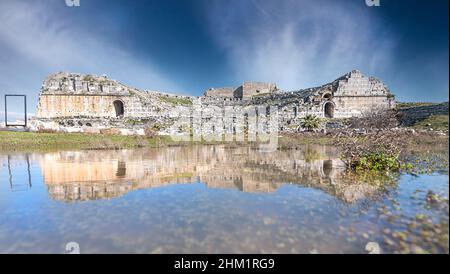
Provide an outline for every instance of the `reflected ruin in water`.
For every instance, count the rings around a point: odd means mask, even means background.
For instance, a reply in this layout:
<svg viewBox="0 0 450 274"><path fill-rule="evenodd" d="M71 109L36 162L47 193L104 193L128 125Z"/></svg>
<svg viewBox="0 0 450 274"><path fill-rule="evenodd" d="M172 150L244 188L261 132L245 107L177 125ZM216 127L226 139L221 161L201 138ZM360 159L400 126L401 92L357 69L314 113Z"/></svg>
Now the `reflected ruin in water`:
<svg viewBox="0 0 450 274"><path fill-rule="evenodd" d="M67 151L51 153L43 155L25 155L24 158L28 168L30 157L39 164L45 184L52 199L63 201L83 201L117 197L134 190L159 187L172 184L183 184L195 182L201 182L210 188L234 189L245 192L268 193L276 191L280 186L286 183L320 189L347 202L352 202L375 191L374 187L364 183L356 185L350 182L344 172L344 167L335 149L325 146L306 146L302 149L269 153L262 152L248 147L230 148L223 146L195 146L191 147L173 147L161 149L124 150L120 151L83 151L73 152ZM10 163L13 156L9 155L7 159Z"/></svg>
<svg viewBox="0 0 450 274"><path fill-rule="evenodd" d="M59 151L61 152L0 155L1 170L0 193L0 252L41 252L64 253L63 244L69 241L78 241L83 252L170 253L190 252L261 253L365 253L365 245L370 241L379 242L385 252L448 252L448 247L435 237L448 235L448 171L441 174L413 176L400 174L373 178L352 176L346 172L337 152L333 147L311 145L295 150L266 153L247 147L229 147L223 146L195 146L109 151ZM429 207L426 200L430 190L443 199L438 206ZM429 237L419 238L424 225L416 220L417 213L426 216ZM411 223L417 228L413 231L407 231ZM407 238L398 240L396 234Z"/></svg>

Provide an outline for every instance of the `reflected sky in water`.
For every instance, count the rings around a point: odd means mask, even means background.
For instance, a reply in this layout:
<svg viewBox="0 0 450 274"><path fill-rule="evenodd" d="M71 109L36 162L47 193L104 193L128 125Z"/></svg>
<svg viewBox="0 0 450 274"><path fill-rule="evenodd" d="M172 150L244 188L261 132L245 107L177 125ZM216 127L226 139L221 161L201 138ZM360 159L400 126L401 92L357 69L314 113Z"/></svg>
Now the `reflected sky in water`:
<svg viewBox="0 0 450 274"><path fill-rule="evenodd" d="M78 242L82 253L367 253L364 246L371 241L379 243L383 252L448 252L448 171L426 175L401 175L380 177L375 180L347 175L334 148L323 146L307 146L297 150L265 153L247 148L228 148L224 146L194 146L114 151L70 151L40 154L18 154L0 155L0 253L65 253L65 243ZM439 198L439 202L429 201L430 191ZM447 245L439 238L447 236Z"/></svg>

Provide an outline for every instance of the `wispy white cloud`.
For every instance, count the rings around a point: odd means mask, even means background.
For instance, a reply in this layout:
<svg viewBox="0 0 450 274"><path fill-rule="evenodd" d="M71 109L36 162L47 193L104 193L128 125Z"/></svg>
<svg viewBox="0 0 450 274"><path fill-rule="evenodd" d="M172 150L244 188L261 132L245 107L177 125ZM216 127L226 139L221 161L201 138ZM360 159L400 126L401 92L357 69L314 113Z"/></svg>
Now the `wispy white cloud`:
<svg viewBox="0 0 450 274"><path fill-rule="evenodd" d="M123 81L128 84L142 88L176 91L180 91L179 87L175 84L148 61L142 62L136 57L111 43L102 37L101 33L95 32L95 28L86 30L76 25L57 12L56 8L61 8L62 0L31 1L17 0L1 0L0 5L0 91L12 93L27 93L31 98L30 103L36 101L39 88L46 74L61 71L68 71L84 73L107 74L112 78ZM77 12L76 8L66 8L74 12Z"/></svg>
<svg viewBox="0 0 450 274"><path fill-rule="evenodd" d="M361 1L361 5L349 4L343 1L317 1L288 0L284 1L212 1L208 10L210 27L213 38L227 53L228 59L236 74L241 80L276 81L280 87L287 89L295 89L319 85L337 77L354 68L358 68L367 74L380 73L390 64L391 51L395 41L383 27L378 25L374 12Z"/></svg>

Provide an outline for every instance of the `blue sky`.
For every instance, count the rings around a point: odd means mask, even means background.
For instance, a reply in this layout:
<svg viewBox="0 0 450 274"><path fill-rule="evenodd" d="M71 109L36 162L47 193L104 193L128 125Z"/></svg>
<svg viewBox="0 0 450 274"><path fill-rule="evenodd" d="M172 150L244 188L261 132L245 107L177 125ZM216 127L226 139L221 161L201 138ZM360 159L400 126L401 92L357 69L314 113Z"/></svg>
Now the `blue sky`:
<svg viewBox="0 0 450 274"><path fill-rule="evenodd" d="M364 74L378 77L384 81L400 101L447 101L449 86L448 72L449 60L448 0L425 1L381 0L381 7L368 7L363 0L173 0L162 1L142 0L81 0L81 7L67 7L64 0L0 0L0 95L7 93L24 93L28 95L29 111L34 113L40 87L46 75L59 71L99 74L105 74L126 84L141 88L193 95L199 95L208 87L237 86L245 80L275 82L283 89L292 90L324 84L355 68L360 69ZM0 105L1 113L4 104L2 95Z"/></svg>

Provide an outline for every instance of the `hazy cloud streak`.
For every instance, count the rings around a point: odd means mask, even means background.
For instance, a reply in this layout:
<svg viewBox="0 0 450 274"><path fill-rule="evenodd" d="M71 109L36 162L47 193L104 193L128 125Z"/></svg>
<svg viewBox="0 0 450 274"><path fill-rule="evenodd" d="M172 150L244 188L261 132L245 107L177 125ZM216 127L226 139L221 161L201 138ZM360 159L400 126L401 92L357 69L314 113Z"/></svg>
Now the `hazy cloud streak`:
<svg viewBox="0 0 450 274"><path fill-rule="evenodd" d="M283 89L298 89L322 84L329 81L354 68L358 68L367 73L380 72L384 67L389 65L392 43L392 39L388 39L388 34L381 29L371 14L371 10L365 6L349 5L344 2L334 1L213 1L209 11L209 20L211 31L218 44L225 49L237 76L244 80L276 81Z"/></svg>
<svg viewBox="0 0 450 274"><path fill-rule="evenodd" d="M83 29L58 14L57 8L61 9L62 1L43 1L1 0L0 5L0 49L1 53L0 62L0 92L19 93L27 92L32 98L31 103L37 99L37 93L44 78L47 74L59 71L67 71L84 73L107 74L112 78L127 81L126 83L140 88L157 89L171 91L180 91L179 87L159 72L148 60L144 63L134 56L111 43L102 37L101 33L95 32L95 28L88 30ZM76 13L76 8L64 7Z"/></svg>

